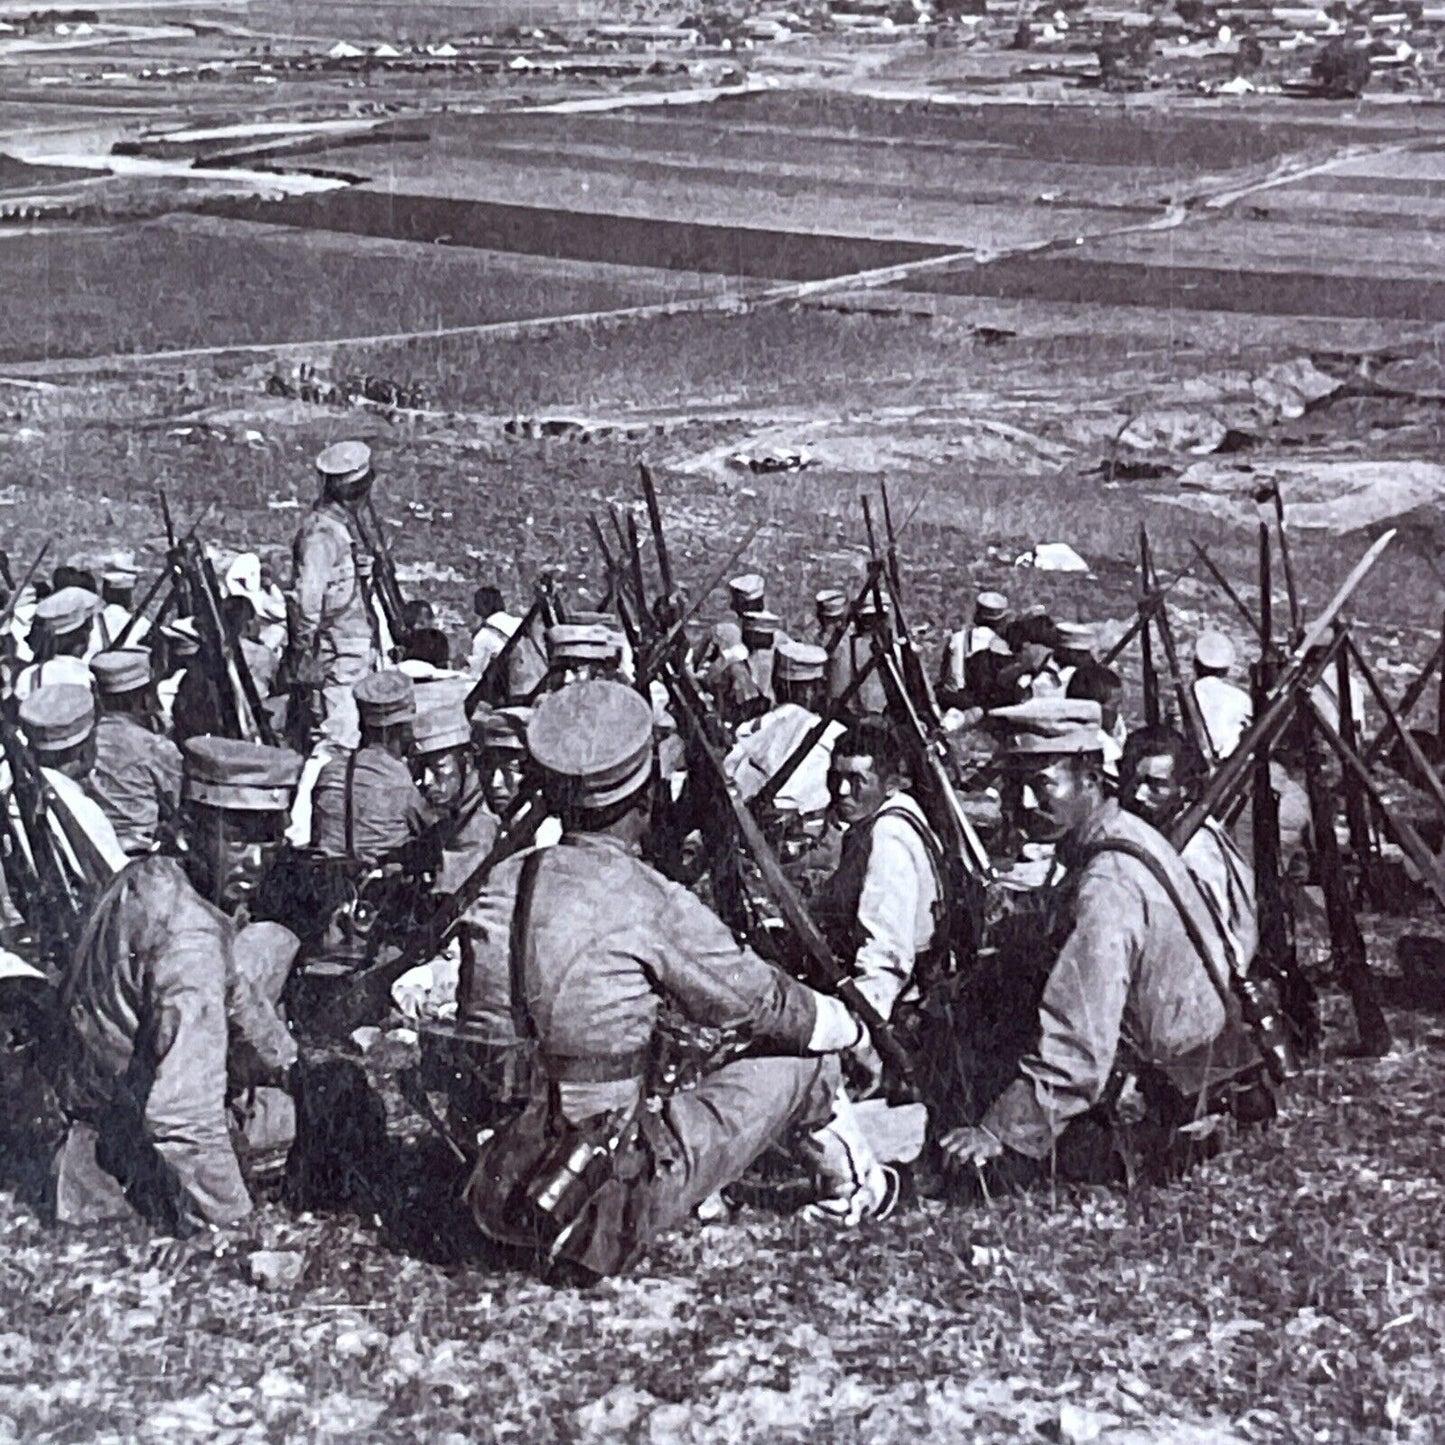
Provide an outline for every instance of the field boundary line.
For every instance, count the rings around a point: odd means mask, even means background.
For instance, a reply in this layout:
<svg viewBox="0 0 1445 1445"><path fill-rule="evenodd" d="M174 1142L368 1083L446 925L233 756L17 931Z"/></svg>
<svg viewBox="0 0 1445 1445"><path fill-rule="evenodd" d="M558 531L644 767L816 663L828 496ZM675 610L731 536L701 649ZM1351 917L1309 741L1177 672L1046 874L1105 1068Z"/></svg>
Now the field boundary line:
<svg viewBox="0 0 1445 1445"><path fill-rule="evenodd" d="M1258 192L1324 172L1345 163L1410 150L1412 142L1391 142L1382 145L1347 145L1327 157L1282 164L1260 178L1171 201L1160 216L1075 237L1052 238L995 249L972 247L944 251L932 257L820 279L643 305L532 318L418 330L279 342L246 342L87 357L58 358L5 365L5 371L17 379L68 376L198 363L221 357L252 357L328 364L336 351L465 338L505 341L562 330L603 328L635 321L695 314L741 314L807 301L827 295L877 289L969 265L983 266L1028 255L1041 255L1126 236L1177 229L1204 212L1222 209Z"/></svg>

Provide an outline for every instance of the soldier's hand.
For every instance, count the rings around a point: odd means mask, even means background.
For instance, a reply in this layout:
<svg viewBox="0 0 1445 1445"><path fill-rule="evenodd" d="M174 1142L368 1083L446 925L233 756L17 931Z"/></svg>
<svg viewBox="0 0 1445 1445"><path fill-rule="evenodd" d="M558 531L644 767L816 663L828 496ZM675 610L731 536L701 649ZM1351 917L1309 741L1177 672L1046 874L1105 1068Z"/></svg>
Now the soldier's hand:
<svg viewBox="0 0 1445 1445"><path fill-rule="evenodd" d="M850 1094L856 1101L876 1096L881 1090L883 1078L883 1064L880 1056L866 1033L859 1043L844 1052L842 1056L844 1073Z"/></svg>
<svg viewBox="0 0 1445 1445"><path fill-rule="evenodd" d="M942 1138L939 1145L946 1164L955 1168L978 1167L1000 1156L1004 1151L1004 1145L992 1132L980 1126L964 1126L951 1131Z"/></svg>

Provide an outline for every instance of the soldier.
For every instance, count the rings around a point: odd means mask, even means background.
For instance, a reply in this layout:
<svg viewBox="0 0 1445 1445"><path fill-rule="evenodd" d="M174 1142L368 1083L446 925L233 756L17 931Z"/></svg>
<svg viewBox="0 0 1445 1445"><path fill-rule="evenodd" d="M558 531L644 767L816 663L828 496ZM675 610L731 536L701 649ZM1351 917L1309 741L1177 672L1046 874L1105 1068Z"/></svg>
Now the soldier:
<svg viewBox="0 0 1445 1445"><path fill-rule="evenodd" d="M20 726L40 767L41 776L69 819L79 826L75 832L66 827L66 820L50 810L48 819L56 844L76 876L102 880L121 870L128 860L109 819L85 789L96 759L95 708L92 689L64 684L46 684L24 699L19 710ZM12 789L9 805L16 806Z"/></svg>
<svg viewBox="0 0 1445 1445"><path fill-rule="evenodd" d="M834 746L829 774L830 812L844 828L839 868L817 894L813 910L841 959L849 963L863 995L886 1020L914 982L918 964L934 946L947 944L941 924L945 908L942 846L910 789L914 780L895 731L885 718L866 718L853 725Z"/></svg>
<svg viewBox="0 0 1445 1445"><path fill-rule="evenodd" d="M184 744L182 798L188 861L194 886L208 901L232 914L251 908L284 835L287 816L302 773L303 759L292 751L224 737L199 736Z"/></svg>
<svg viewBox="0 0 1445 1445"><path fill-rule="evenodd" d="M65 685L91 688L91 677L85 659L90 647L93 622L99 607L99 599L95 594L80 587L66 586L40 600L36 607L30 644L36 660L20 672L15 683L15 694L23 700L42 686Z"/></svg>
<svg viewBox="0 0 1445 1445"><path fill-rule="evenodd" d="M358 738L356 704L351 690L376 660L376 622L365 590L373 560L361 550L353 510L367 495L373 480L371 451L363 442L337 442L320 453L315 464L322 483L321 495L300 527L293 544L296 604L290 642L294 670L318 677L326 715L321 732L329 741L343 748L355 748Z"/></svg>
<svg viewBox="0 0 1445 1445"><path fill-rule="evenodd" d="M748 667L757 688L770 705L776 701L774 671L775 648L780 636L780 619L773 613L760 609L743 613L740 617L741 639L748 652Z"/></svg>
<svg viewBox="0 0 1445 1445"><path fill-rule="evenodd" d="M183 764L178 746L164 734L151 668L151 654L142 648L101 651L90 663L99 697L100 714L95 733L96 760L86 787L111 822L122 847L131 858L155 850L164 827L178 815Z"/></svg>
<svg viewBox="0 0 1445 1445"><path fill-rule="evenodd" d="M834 634L848 612L849 597L840 589L828 588L817 592L815 598L815 615L817 623L817 643L826 649ZM831 701L843 695L852 681L852 662L851 651L841 637L829 654L827 669L827 697Z"/></svg>
<svg viewBox="0 0 1445 1445"><path fill-rule="evenodd" d="M749 664L749 653L743 642L741 627L735 622L723 622L714 626L707 653L704 657L706 681L722 721L732 728L767 711L768 701L758 687Z"/></svg>
<svg viewBox="0 0 1445 1445"><path fill-rule="evenodd" d="M1122 806L1162 832L1197 793L1204 780L1203 765L1178 731L1163 725L1138 729L1126 739L1119 768L1119 796ZM1254 872L1220 822L1207 817L1179 853L1216 917L1223 923L1233 946L1232 964L1242 972L1254 957L1259 942Z"/></svg>
<svg viewBox="0 0 1445 1445"><path fill-rule="evenodd" d="M196 894L176 860L155 856L132 861L98 899L59 990L65 1031L54 1069L56 1093L71 1123L53 1168L53 1206L58 1222L85 1223L126 1216L132 1209L179 1234L236 1223L251 1211L246 1166L273 1176L280 1169L295 1132L295 1113L285 1086L297 1051L278 1009L280 994L298 945L295 936L276 923L259 923L237 932L228 918Z"/></svg>
<svg viewBox="0 0 1445 1445"><path fill-rule="evenodd" d="M953 1130L940 1143L954 1165L990 1166L997 1182L1019 1182L1050 1171L1097 1180L1117 1177L1121 1154L1126 1165L1135 1144L1147 1146L1151 1166L1166 1164L1177 1128L1212 1108L1217 1086L1260 1068L1260 1053L1242 1030L1227 984L1226 947L1180 857L1152 827L1122 810L1105 792L1098 705L1064 699L1036 699L995 713L1012 731L1011 753L1028 811L1029 832L1038 840L1054 842L1066 876L1056 900L1064 938L1043 991L1036 1044L1018 1063L1017 1076L990 1105L980 1125Z"/></svg>
<svg viewBox="0 0 1445 1445"><path fill-rule="evenodd" d="M1219 631L1206 631L1196 640L1193 652L1195 673L1194 692L1214 756L1222 760L1234 752L1252 720L1253 712L1252 702L1247 692L1227 680L1236 660L1234 643Z"/></svg>
<svg viewBox="0 0 1445 1445"><path fill-rule="evenodd" d="M772 668L778 702L769 712L738 727L736 743L725 759L725 768L744 802L753 798L771 779L821 717L827 655L821 647L784 639L776 650ZM806 817L821 815L828 805L828 770L834 744L844 731L844 724L833 721L776 795L773 806L779 811Z"/></svg>
<svg viewBox="0 0 1445 1445"><path fill-rule="evenodd" d="M436 683L425 688L426 699L419 703L413 730L412 754L424 800L439 816L444 845L442 869L436 881L439 892L453 892L487 854L498 833L498 819L487 808L477 768L473 765L472 730L464 710L465 691Z"/></svg>
<svg viewBox="0 0 1445 1445"><path fill-rule="evenodd" d="M551 625L546 630L546 645L548 657L547 688L554 689L571 682L592 678L618 679L623 659L616 634L602 623L571 622Z"/></svg>
<svg viewBox="0 0 1445 1445"><path fill-rule="evenodd" d="M130 570L112 569L104 572L101 579L101 608L96 619L98 637L93 640L93 651L108 650L128 625L134 605L134 596L137 574ZM140 619L130 633L129 642L138 642L148 632L149 624L145 619Z"/></svg>
<svg viewBox="0 0 1445 1445"><path fill-rule="evenodd" d="M312 798L312 844L328 856L348 859L366 868L414 842L437 823L438 816L419 792L407 764L416 712L413 683L399 671L391 670L365 676L355 685L355 703L361 722L361 746L356 752L327 761L318 776Z"/></svg>
<svg viewBox="0 0 1445 1445"><path fill-rule="evenodd" d="M1001 593L984 591L976 598L972 624L953 633L947 639L940 665L938 689L940 701L946 706L964 707L976 705L989 706L1000 658L1011 656L1011 650L1001 634L1008 621L1008 601Z"/></svg>
<svg viewBox="0 0 1445 1445"><path fill-rule="evenodd" d="M849 653L849 680L865 667L873 654L873 637L886 626L889 616L881 609L876 593L870 592L863 600L856 613L852 633L839 645ZM887 693L876 670L868 676L855 695L850 710L854 717L883 714L887 709Z"/></svg>
<svg viewBox="0 0 1445 1445"><path fill-rule="evenodd" d="M479 841L484 829L490 833L489 846L520 795L527 768L526 729L532 715L530 707L509 707L479 714L473 721L473 733L483 805L472 826ZM543 821L536 838L537 846L548 846L560 840L560 826L554 816Z"/></svg>
<svg viewBox="0 0 1445 1445"><path fill-rule="evenodd" d="M522 621L506 611L502 592L497 587L488 585L477 588L473 600L473 610L482 621L472 640L467 670L474 677L480 677L492 660L505 646Z"/></svg>
<svg viewBox="0 0 1445 1445"><path fill-rule="evenodd" d="M1094 629L1086 624L1071 622L1059 622L1054 625L1054 634L1048 658L1034 672L1030 694L1035 698L1066 697L1069 685L1077 668L1093 662Z"/></svg>
<svg viewBox="0 0 1445 1445"><path fill-rule="evenodd" d="M259 700L263 703L272 696L280 662L280 657L261 641L261 620L252 597L243 593L228 595L222 602L222 618L227 634L250 675Z"/></svg>
<svg viewBox="0 0 1445 1445"><path fill-rule="evenodd" d="M543 769L566 829L561 845L510 859L494 876L474 916L479 960L459 999L459 1021L486 1026L494 1037L535 1040L532 1091L525 1109L484 1144L466 1193L482 1232L597 1276L625 1270L665 1230L686 1219L702 1201L739 1176L769 1144L798 1140L824 1182L826 1212L846 1223L883 1213L896 1201L896 1176L876 1162L839 1090L834 1050L858 1043L860 1028L838 1001L815 993L736 944L726 927L687 890L664 879L639 859L651 812L655 770L651 710L637 692L600 679L581 683L542 698L527 729L528 750ZM664 1006L701 1026L744 1031L757 1052L713 1069L691 1090L649 1100L648 1057Z"/></svg>

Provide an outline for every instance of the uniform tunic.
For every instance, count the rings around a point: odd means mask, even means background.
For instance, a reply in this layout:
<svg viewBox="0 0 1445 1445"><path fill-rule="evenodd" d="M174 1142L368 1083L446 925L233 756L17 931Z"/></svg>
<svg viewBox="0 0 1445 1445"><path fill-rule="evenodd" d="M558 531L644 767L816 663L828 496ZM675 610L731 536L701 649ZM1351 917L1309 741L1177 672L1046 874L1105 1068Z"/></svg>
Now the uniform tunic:
<svg viewBox="0 0 1445 1445"><path fill-rule="evenodd" d="M1209 1079L1210 1047L1226 1029L1227 1014L1173 902L1157 880L1138 861L1118 853L1103 853L1070 874L1062 884L1070 929L1045 986L1039 1017L1040 1035L1036 1049L1019 1063L1019 1076L990 1107L982 1123L1011 1149L1037 1160L1047 1156L1064 1127L1103 1098L1122 1038L1139 1060L1158 1066L1185 1095L1194 1093ZM1068 869L1089 845L1116 836L1138 844L1160 860L1193 917L1222 977L1228 972L1222 946L1184 863L1160 834L1110 800L1059 847L1059 859Z"/></svg>
<svg viewBox="0 0 1445 1445"><path fill-rule="evenodd" d="M1258 944L1258 923L1254 872L1221 824L1211 818L1206 820L1185 845L1180 856L1217 916L1224 924L1233 946L1234 956L1231 963L1242 972L1254 957Z"/></svg>
<svg viewBox="0 0 1445 1445"><path fill-rule="evenodd" d="M725 771L735 783L742 801L748 801L763 789L819 720L817 715L795 703L780 704L762 716L738 726L737 742L724 760ZM829 805L828 776L834 747L846 728L835 720L808 753L774 799L776 808L808 814L821 813Z"/></svg>
<svg viewBox="0 0 1445 1445"><path fill-rule="evenodd" d="M268 1070L283 1071L296 1060L295 1044L276 1010L272 985L239 973L233 952L234 930L229 920L195 893L176 861L155 857L133 861L98 900L61 988L61 1005L72 1033L58 1082L62 1103L73 1118L94 1126L131 1172L157 1171L159 1184L183 1214L215 1225L235 1222L252 1208L229 1131L226 1103L232 1042Z"/></svg>
<svg viewBox="0 0 1445 1445"><path fill-rule="evenodd" d="M131 856L149 851L155 845L162 819L175 813L179 807L183 763L179 749L170 739L155 733L131 717L121 714L104 714L96 725L96 762L85 786L111 823L122 848Z"/></svg>
<svg viewBox="0 0 1445 1445"><path fill-rule="evenodd" d="M320 771L311 800L313 845L332 857L347 858L347 773L351 769L352 858L368 867L385 855L411 842L436 821L436 814L419 791L405 762L380 747L366 746L357 751L353 760L345 756L330 759Z"/></svg>
<svg viewBox="0 0 1445 1445"><path fill-rule="evenodd" d="M819 1006L815 993L736 943L726 926L686 889L661 877L621 841L600 835L569 835L543 855L526 931L525 994L546 1076L556 1078L557 1104L573 1123L634 1105L643 1086L643 1064L614 1071L627 1076L591 1081L574 1077L590 1063L640 1057L652 1040L664 1001L700 1026L744 1030L758 1044L800 1055L807 1049ZM625 1187L626 1204L592 1220L566 1254L600 1273L624 1268L658 1231L679 1221L710 1193L737 1178L770 1142L826 1122L839 1075L832 1059L758 1056L737 1060L707 1074L696 1088L669 1097L657 1113L643 1112L648 1158ZM459 1000L458 1021L480 1026L494 1038L514 1037L508 943L522 856L500 866L469 918L478 959L470 992ZM530 1105L485 1147L467 1191L479 1224L493 1238L523 1242L506 1203L518 1177L549 1145L550 1104L544 1079Z"/></svg>
<svg viewBox="0 0 1445 1445"><path fill-rule="evenodd" d="M357 735L357 712L350 688L367 670L373 654L373 618L356 571L355 556L356 541L345 508L334 501L320 500L302 523L293 544L296 602L292 642L297 654L315 657L321 665L323 692L327 711L326 734L345 747L354 745Z"/></svg>

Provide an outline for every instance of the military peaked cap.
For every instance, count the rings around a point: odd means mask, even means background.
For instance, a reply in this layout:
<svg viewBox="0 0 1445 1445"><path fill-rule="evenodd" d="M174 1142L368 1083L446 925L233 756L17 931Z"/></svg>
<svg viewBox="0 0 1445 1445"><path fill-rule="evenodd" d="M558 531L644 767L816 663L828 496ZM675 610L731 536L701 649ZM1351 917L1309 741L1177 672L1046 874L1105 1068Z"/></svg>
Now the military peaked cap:
<svg viewBox="0 0 1445 1445"><path fill-rule="evenodd" d="M53 684L40 687L20 704L19 722L36 753L58 753L79 745L91 734L95 721L94 701L90 689L72 684Z"/></svg>
<svg viewBox="0 0 1445 1445"><path fill-rule="evenodd" d="M1004 725L1010 731L1009 752L1018 756L1058 754L1087 754L1101 752L1103 747L1102 710L1097 701L1059 697L1045 697L991 710L988 716Z"/></svg>
<svg viewBox="0 0 1445 1445"><path fill-rule="evenodd" d="M82 587L66 586L40 600L36 607L35 619L44 624L52 636L62 636L89 626L99 606L96 594Z"/></svg>
<svg viewBox="0 0 1445 1445"><path fill-rule="evenodd" d="M815 598L816 613L820 620L831 622L841 621L848 611L849 598L842 590L829 588L818 591Z"/></svg>
<svg viewBox="0 0 1445 1445"><path fill-rule="evenodd" d="M772 645L781 624L780 618L771 611L760 611L741 613L740 620L743 640L750 646L767 647Z"/></svg>
<svg viewBox="0 0 1445 1445"><path fill-rule="evenodd" d="M1234 665L1236 658L1235 646L1226 635L1218 631L1211 630L1200 635L1194 646L1194 658L1199 665L1206 668L1226 671Z"/></svg>
<svg viewBox="0 0 1445 1445"><path fill-rule="evenodd" d="M774 682L805 683L821 680L825 673L828 657L827 651L820 646L784 638L778 642L774 655L772 678Z"/></svg>
<svg viewBox="0 0 1445 1445"><path fill-rule="evenodd" d="M354 684L353 693L363 723L375 727L395 725L416 720L417 712L414 686L410 678L398 670L391 669L368 674Z"/></svg>
<svg viewBox="0 0 1445 1445"><path fill-rule="evenodd" d="M760 606L763 601L765 593L764 579L756 574L745 574L734 578L727 584L731 602L735 610L742 611Z"/></svg>
<svg viewBox="0 0 1445 1445"><path fill-rule="evenodd" d="M107 649L95 655L89 664L100 692L107 696L125 694L144 687L152 680L151 657L147 650L136 648Z"/></svg>
<svg viewBox="0 0 1445 1445"><path fill-rule="evenodd" d="M473 735L478 747L488 751L526 752L526 731L532 715L532 708L523 706L512 706L479 713L473 721Z"/></svg>
<svg viewBox="0 0 1445 1445"><path fill-rule="evenodd" d="M418 754L431 754L470 744L472 734L465 710L466 688L434 682L424 687L418 700L417 715L413 727L413 747Z"/></svg>
<svg viewBox="0 0 1445 1445"><path fill-rule="evenodd" d="M569 623L552 625L546 629L546 645L549 659L554 662L601 662L616 661L620 656L615 633L601 623Z"/></svg>
<svg viewBox="0 0 1445 1445"><path fill-rule="evenodd" d="M627 798L644 785L651 774L653 762L652 709L647 700L630 687L614 681L597 679L571 684L543 698L535 708L526 733L528 749L539 765L575 786L580 803L590 808L603 808Z"/></svg>
<svg viewBox="0 0 1445 1445"><path fill-rule="evenodd" d="M219 736L205 735L189 738L183 745L184 770L183 793L185 800L237 811L287 811L290 807L303 770L303 758L288 750Z"/></svg>
<svg viewBox="0 0 1445 1445"><path fill-rule="evenodd" d="M1056 627L1055 640L1058 647L1075 651L1091 651L1095 643L1096 635L1093 625L1073 622L1057 622Z"/></svg>
<svg viewBox="0 0 1445 1445"><path fill-rule="evenodd" d="M340 442L327 447L317 456L315 464L317 471L327 482L345 486L360 484L370 477L372 470L372 455L369 446L364 442L353 440Z"/></svg>
<svg viewBox="0 0 1445 1445"><path fill-rule="evenodd" d="M1008 600L1003 594L996 592L983 592L977 596L975 607L975 618L978 623L987 625L1002 622L1006 618L1008 611Z"/></svg>

